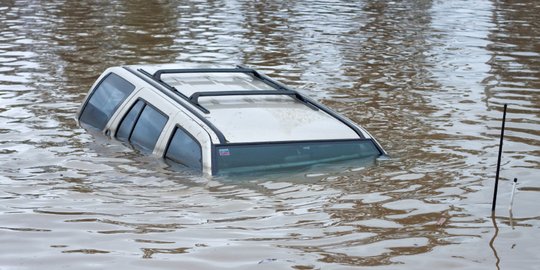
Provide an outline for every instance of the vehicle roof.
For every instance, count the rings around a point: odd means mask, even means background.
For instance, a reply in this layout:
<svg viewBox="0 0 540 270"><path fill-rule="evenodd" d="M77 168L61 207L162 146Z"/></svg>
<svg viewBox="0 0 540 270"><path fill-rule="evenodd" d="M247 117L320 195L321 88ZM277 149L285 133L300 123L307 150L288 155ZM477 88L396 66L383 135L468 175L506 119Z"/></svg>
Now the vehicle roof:
<svg viewBox="0 0 540 270"><path fill-rule="evenodd" d="M272 83L261 77L254 76L250 73L221 70L217 69L214 73L206 65L204 72L174 73L164 73L157 76L163 82L188 98L204 92L210 96L201 95L189 101L195 100L195 106L205 110L204 117L222 132L229 143L292 141L350 139L360 138L357 132L341 120L328 113L302 101L302 97L274 94L269 91L280 91L280 85ZM128 66L135 70L143 70L150 74L155 74L160 70L201 68L200 66L172 65L162 65ZM259 95L243 94L243 92L265 91L270 94ZM232 92L242 92L237 95L229 96ZM362 129L363 137L370 137ZM229 92L222 96L214 96L222 94L221 92Z"/></svg>

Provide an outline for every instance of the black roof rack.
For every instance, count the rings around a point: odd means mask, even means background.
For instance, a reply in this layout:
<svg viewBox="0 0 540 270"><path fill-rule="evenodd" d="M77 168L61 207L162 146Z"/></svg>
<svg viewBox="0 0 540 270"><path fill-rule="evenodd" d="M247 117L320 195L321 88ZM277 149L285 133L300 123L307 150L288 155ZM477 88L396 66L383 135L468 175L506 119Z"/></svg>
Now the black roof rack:
<svg viewBox="0 0 540 270"><path fill-rule="evenodd" d="M300 93L293 91L271 90L242 90L238 91L214 91L196 92L190 96L190 99L193 103L198 104L198 97L217 96L221 96L254 95L283 95L294 96L299 99L304 100Z"/></svg>
<svg viewBox="0 0 540 270"><path fill-rule="evenodd" d="M291 89L280 83L271 79L255 70L241 65L237 65L236 68L211 68L189 69L167 69L157 70L154 74L150 75L149 73L145 72L156 80L160 82L164 83L161 78L162 73L163 74L193 73L244 73L249 74L259 79L265 83L277 89L286 90L291 90ZM139 71L143 71L140 68ZM172 89L173 87L169 85Z"/></svg>
<svg viewBox="0 0 540 270"><path fill-rule="evenodd" d="M307 106L315 110L320 110L325 112L349 127L361 138L365 138L363 134L358 127L353 124L348 120L326 107L274 80L260 73L253 69L239 65L235 68L216 68L194 69L166 69L158 70L153 75L142 69L138 69L138 71L177 95L204 113L211 113L197 102L199 97L212 96L255 95L288 95L303 103ZM230 73L237 72L249 74L259 79L277 90L253 90L231 91L218 91L196 92L189 97L161 79L161 74L190 73ZM204 121L217 135L222 143L226 142L224 135L203 116L198 114L198 117Z"/></svg>
<svg viewBox="0 0 540 270"><path fill-rule="evenodd" d="M318 108L305 99L301 94L295 91L289 90L245 90L233 91L227 90L229 91L213 91L195 92L189 97L190 103L196 106L200 109L206 112L210 112L201 105L200 105L198 101L199 97L222 96L244 96L277 95L281 95L292 96L297 100L305 104L314 110L318 110Z"/></svg>
<svg viewBox="0 0 540 270"><path fill-rule="evenodd" d="M238 68L215 68L193 69L164 69L156 71L152 76L157 80L161 80L161 75L163 74L167 74L190 73L229 73L233 72L246 73L256 73L256 71L252 69L247 68L240 66L236 67Z"/></svg>
<svg viewBox="0 0 540 270"><path fill-rule="evenodd" d="M291 96L315 110L318 110L318 107L307 101L306 98L299 93L257 72L256 70L244 67L239 65L235 68L216 68L194 69L167 69L157 70L153 75L139 68L138 71L150 77L162 85L180 96L206 114L211 112L198 103L198 98L206 96L215 96L264 95L286 95ZM260 80L277 90L249 90L233 91L229 90L225 91L212 91L196 92L189 97L184 94L173 86L165 82L161 78L162 74L208 73L235 73L233 72L250 74Z"/></svg>

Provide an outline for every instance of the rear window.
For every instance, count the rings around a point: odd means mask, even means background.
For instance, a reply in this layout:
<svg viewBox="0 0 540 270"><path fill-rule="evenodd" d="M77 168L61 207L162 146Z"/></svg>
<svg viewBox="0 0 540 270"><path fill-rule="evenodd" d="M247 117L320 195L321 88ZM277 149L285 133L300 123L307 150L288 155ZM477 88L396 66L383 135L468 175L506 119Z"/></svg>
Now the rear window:
<svg viewBox="0 0 540 270"><path fill-rule="evenodd" d="M147 104L142 100L138 100L121 122L116 135L119 140L129 142L136 148L145 152L151 152L154 148L161 133L168 119L168 117L151 106Z"/></svg>
<svg viewBox="0 0 540 270"><path fill-rule="evenodd" d="M237 144L216 146L214 154L215 158L215 169L217 173L239 173L253 171L307 166L315 164L367 158L372 156L375 157L381 154L377 148L371 140L346 140L342 141L300 142L275 143L253 144Z"/></svg>
<svg viewBox="0 0 540 270"><path fill-rule="evenodd" d="M79 120L83 123L98 129L103 130L109 120L121 103L132 93L135 88L135 86L119 76L113 73L111 73L103 79L91 94L89 99L83 109Z"/></svg>

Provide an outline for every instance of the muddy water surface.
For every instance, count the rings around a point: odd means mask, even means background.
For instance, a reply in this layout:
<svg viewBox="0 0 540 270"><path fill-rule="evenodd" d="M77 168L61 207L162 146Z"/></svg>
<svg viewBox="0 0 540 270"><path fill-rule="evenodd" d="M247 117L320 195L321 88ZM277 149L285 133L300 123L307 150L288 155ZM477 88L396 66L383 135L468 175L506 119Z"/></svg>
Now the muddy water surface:
<svg viewBox="0 0 540 270"><path fill-rule="evenodd" d="M132 269L356 269L536 269L539 263L540 215L540 4L534 0L414 1L343 1L329 4L325 1L178 1L110 1L5 1L0 2L0 269L115 269L122 266ZM123 145L79 128L73 118L90 85L105 68L113 65L173 62L230 66L244 63L308 94L363 125L380 140L393 160L326 173L310 172L281 176L255 176L250 179L212 179L186 171L169 169L162 161L139 155ZM492 220L490 212L502 107L506 102L509 107L497 213ZM519 178L512 217L508 210L513 177Z"/></svg>

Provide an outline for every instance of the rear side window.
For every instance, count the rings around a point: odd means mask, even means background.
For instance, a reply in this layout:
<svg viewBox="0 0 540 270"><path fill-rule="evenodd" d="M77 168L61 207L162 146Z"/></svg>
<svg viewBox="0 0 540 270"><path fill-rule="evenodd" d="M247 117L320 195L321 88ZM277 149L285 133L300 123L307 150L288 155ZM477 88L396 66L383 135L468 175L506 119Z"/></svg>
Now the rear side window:
<svg viewBox="0 0 540 270"><path fill-rule="evenodd" d="M88 101L83 109L80 117L80 121L98 129L103 130L105 126L113 114L123 101L132 93L135 88L135 86L113 73L111 73L105 77L92 93Z"/></svg>
<svg viewBox="0 0 540 270"><path fill-rule="evenodd" d="M194 169L200 170L202 169L201 148L200 144L190 135L185 131L181 128L177 127L166 151L165 158L177 163L181 164Z"/></svg>
<svg viewBox="0 0 540 270"><path fill-rule="evenodd" d="M142 100L138 100L122 121L116 135L119 140L125 141L131 143L136 148L145 152L151 152L154 148L161 133L168 119L168 117L151 106L147 104Z"/></svg>

